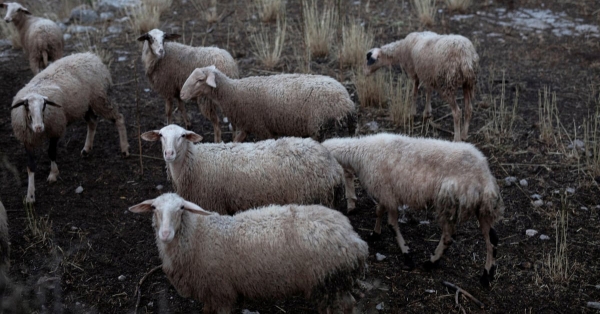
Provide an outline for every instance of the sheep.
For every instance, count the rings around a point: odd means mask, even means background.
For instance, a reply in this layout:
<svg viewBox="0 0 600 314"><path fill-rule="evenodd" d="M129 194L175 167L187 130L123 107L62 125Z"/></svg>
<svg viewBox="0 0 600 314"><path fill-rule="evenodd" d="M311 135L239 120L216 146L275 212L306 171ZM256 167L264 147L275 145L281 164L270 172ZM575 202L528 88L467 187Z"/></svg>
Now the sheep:
<svg viewBox="0 0 600 314"><path fill-rule="evenodd" d="M135 213L153 212L153 225L163 270L170 282L181 296L193 298L204 303L204 313L231 313L238 297L253 299L281 298L300 293L316 302L320 313L328 313L337 306L341 306L344 313L353 313L355 300L349 292L358 276L364 275L368 253L368 246L353 229L348 219L337 211L318 205L290 205L280 206L274 205L250 210L231 216L225 216L205 210L173 193L166 193L155 199L147 200L128 209Z"/></svg>
<svg viewBox="0 0 600 314"><path fill-rule="evenodd" d="M414 81L413 94L412 113L416 115L416 100L420 83L424 84L426 91L426 105L422 115L425 120L431 118L431 94L435 89L451 107L454 121L454 141L466 140L472 113L472 107L471 102L474 97L474 92L479 64L479 57L471 41L461 35L441 35L431 32L414 32L409 34L403 39L368 51L364 71L366 75L370 75L383 66L390 65L400 65ZM456 102L455 95L460 86L463 90L465 115L461 134L461 121L462 113Z"/></svg>
<svg viewBox="0 0 600 314"><path fill-rule="evenodd" d="M504 206L497 183L489 168L486 158L472 144L451 142L436 139L416 138L400 135L382 133L358 138L340 138L327 140L322 143L340 163L346 172L346 193L349 212L353 210L356 197L352 172L356 174L365 190L379 201L376 212L377 220L373 235L380 235L382 215L388 211L388 222L394 229L398 243L408 267L415 267L409 255L409 249L400 232L398 225L398 207L404 205L414 208L423 208L433 206L443 233L435 252L424 266L428 269L438 265L439 260L447 248L453 241L452 237L456 225L472 216L477 218L486 243L487 255L484 272L481 278L482 285L489 286L489 282L494 279L496 247L498 243L498 236L492 226L503 214Z"/></svg>
<svg viewBox="0 0 600 314"><path fill-rule="evenodd" d="M216 47L193 47L173 42L165 42L165 40L173 40L181 37L177 34L165 33L157 28L140 36L137 40L144 42L142 56L145 72L153 89L166 99L165 109L167 118L167 124L171 124L172 104L172 98L178 99L178 107L181 112L186 129L190 129L191 125L187 117L185 105L180 97L180 90L190 73L196 68L210 65L214 65L229 76L237 78L239 74L237 63L227 51ZM221 142L221 132L216 104L198 97L197 102L201 113L212 122L214 130L214 143Z"/></svg>
<svg viewBox="0 0 600 314"><path fill-rule="evenodd" d="M176 125L170 125L158 130L145 132L140 136L147 141L161 140L164 159L167 167L167 176L171 179L175 191L183 197L201 206L222 214L232 214L238 211L270 204L287 204L291 203L312 204L316 202L327 203L333 201L335 187L342 185L343 169L324 147L312 139L290 138L263 141L256 143L222 143L193 145L202 140L202 136Z"/></svg>
<svg viewBox="0 0 600 314"><path fill-rule="evenodd" d="M129 155L126 130L123 115L119 113L116 105L111 103L107 94L111 81L110 73L99 57L92 53L80 53L68 56L58 60L32 78L30 82L17 93L13 100L11 107L11 119L13 131L17 139L24 144L28 158L27 168L28 174L28 190L26 198L27 203L35 202L35 189L34 176L36 168L34 149L40 146L46 137L50 142L48 153L51 163L51 170L47 180L51 182L55 182L59 173L56 162L57 144L59 139L65 133L67 125L84 117L88 124L88 130L84 148L81 152L81 156L87 156L92 149L97 123L97 114L114 122L119 134L121 152L125 158Z"/></svg>
<svg viewBox="0 0 600 314"><path fill-rule="evenodd" d="M276 136L297 136L302 137L311 136L315 139L322 125L331 120L339 120L347 117L349 130L352 135L354 131L353 123L355 111L355 105L344 86L331 77L318 75L288 74L248 77L240 79L236 79L229 77L213 66L195 69L186 81L181 90L181 98L185 100L200 96L205 96L217 103L239 132L233 141L241 143L249 132L263 138L272 138Z"/></svg>
<svg viewBox="0 0 600 314"><path fill-rule="evenodd" d="M7 12L4 19L6 23L13 22L19 33L21 43L28 57L31 70L36 75L43 69L47 67L50 61L55 61L63 57L63 53L64 41L62 33L58 25L51 20L31 15L30 11L17 2L7 2L5 3L0 3L0 8L7 8Z"/></svg>

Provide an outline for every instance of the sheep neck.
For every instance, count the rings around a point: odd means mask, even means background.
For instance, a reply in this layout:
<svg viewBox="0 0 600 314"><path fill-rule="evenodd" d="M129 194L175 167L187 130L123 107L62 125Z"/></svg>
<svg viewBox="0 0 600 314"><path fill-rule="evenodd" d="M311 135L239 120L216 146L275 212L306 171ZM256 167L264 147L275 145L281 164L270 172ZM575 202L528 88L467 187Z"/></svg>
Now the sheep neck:
<svg viewBox="0 0 600 314"><path fill-rule="evenodd" d="M361 162L359 162L363 159L358 156L362 154L362 146L356 143L352 142L350 143L344 143L332 149L333 154L334 152L335 157L343 168L348 169L348 168L353 170L359 174L362 168Z"/></svg>
<svg viewBox="0 0 600 314"><path fill-rule="evenodd" d="M222 100L236 94L235 90L237 89L238 80L229 78L224 74L218 71L215 71L215 82L217 87L213 89L210 98L221 105L227 106L230 103L227 101L223 102Z"/></svg>
<svg viewBox="0 0 600 314"><path fill-rule="evenodd" d="M15 26L19 32L21 38L25 37L24 36L24 33L28 30L30 26L36 17L31 16L23 13L19 13L14 17L12 21Z"/></svg>
<svg viewBox="0 0 600 314"><path fill-rule="evenodd" d="M192 164L186 161L187 160L193 152L191 152L193 145L188 142L186 147L183 150L183 154L173 162L167 164L168 173L174 186L176 191L179 190L178 184L183 181L181 177L187 175L185 174L193 173Z"/></svg>
<svg viewBox="0 0 600 314"><path fill-rule="evenodd" d="M155 69L158 65L160 60L153 54L150 48L147 40L143 43L142 59L145 69L146 76L155 71Z"/></svg>

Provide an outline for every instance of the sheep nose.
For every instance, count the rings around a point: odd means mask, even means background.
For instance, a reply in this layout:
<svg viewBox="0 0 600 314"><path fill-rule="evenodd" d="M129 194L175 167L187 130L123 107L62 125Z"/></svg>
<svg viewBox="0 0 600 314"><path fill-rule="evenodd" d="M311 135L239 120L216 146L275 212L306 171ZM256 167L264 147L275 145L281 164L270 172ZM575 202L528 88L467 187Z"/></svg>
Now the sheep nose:
<svg viewBox="0 0 600 314"><path fill-rule="evenodd" d="M37 125L35 126L34 127L34 131L37 133L39 133L43 132L44 128L44 126L42 125Z"/></svg>
<svg viewBox="0 0 600 314"><path fill-rule="evenodd" d="M161 232L161 238L164 240L168 239L169 235L170 235L170 231L169 230L165 230Z"/></svg>
<svg viewBox="0 0 600 314"><path fill-rule="evenodd" d="M176 153L172 150L165 150L164 154L165 158L173 158L175 154Z"/></svg>

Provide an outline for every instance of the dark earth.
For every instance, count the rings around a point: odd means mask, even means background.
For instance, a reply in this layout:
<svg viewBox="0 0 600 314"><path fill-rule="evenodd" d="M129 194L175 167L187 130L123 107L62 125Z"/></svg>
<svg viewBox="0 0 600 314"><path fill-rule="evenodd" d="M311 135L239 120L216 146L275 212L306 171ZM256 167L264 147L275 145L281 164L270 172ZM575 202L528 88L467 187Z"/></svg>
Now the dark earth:
<svg viewBox="0 0 600 314"><path fill-rule="evenodd" d="M357 310L362 313L596 313L585 304L590 301L600 301L600 200L598 179L600 175L599 130L592 127L600 121L600 38L587 34L556 37L551 26L540 31L522 30L510 23L501 25L497 8L516 13L527 8L564 12L569 20L581 24L600 25L600 9L597 0L557 1L520 0L488 1L476 1L463 13L448 12L443 1L436 1L440 10L433 25L425 29L445 34L456 32L473 40L481 59L474 113L468 140L488 157L493 174L498 178L507 212L495 226L499 237L497 278L488 290L478 284L485 258L484 241L474 219L458 226L454 244L446 253L440 268L429 272L419 266L411 271L405 270L401 253L390 230L384 228L381 240L370 242L369 269ZM114 84L110 95L125 116L132 156L123 160L119 155L117 131L109 121L100 120L92 154L86 158L79 157L85 141L86 125L83 120L70 125L58 148L59 181L51 185L46 182L50 164L45 147L37 151L36 203L32 210L22 205L27 186L25 150L13 135L9 107L15 94L33 77L22 51L3 46L0 68L0 101L5 109L0 112L0 196L8 212L11 248L10 286L2 300L4 308L20 304L19 313L199 313L203 304L179 296L160 269L147 275L141 286L141 295L135 294L139 281L160 263L149 216L130 213L126 208L170 190L159 143L138 142L139 133L164 126L164 100L150 88L140 61L141 46L135 39L139 33L128 28L104 44L97 39L99 48L113 52L110 67ZM242 76L303 71L302 11L300 1L287 1L288 34L281 64L273 70L265 70L252 52L248 34L260 26L253 7L244 1L222 1L217 10L228 15L221 22L209 25L190 3L177 0L161 18L161 30L183 33L185 43L215 45L229 50L239 63ZM402 38L411 31L423 30L409 1L343 1L344 18L364 25L374 34L376 47ZM441 234L432 210L409 209L400 227L418 265L429 259ZM235 314L245 309L265 313L317 313L310 303L299 297L282 300L239 301ZM418 117L411 134L451 140L452 121L449 108L434 94L433 115L441 125L439 129L424 128ZM375 223L375 201L358 188L357 211L349 218L360 236L367 239ZM342 81L359 105L351 69L341 68L335 56L311 62L311 72L328 75ZM399 132L407 130L394 126L384 103L381 108L361 106L359 116L360 134L371 133L367 123L377 121L378 131ZM552 102L544 102L543 90L548 87L557 97L551 140L541 136L540 108ZM188 105L193 130L212 142L212 125L200 115L195 103ZM561 263L567 271L551 273L549 263L556 256L557 240L564 229L567 264ZM497 132L493 131L502 94L513 126ZM441 281L449 281L472 294L486 306L483 310L462 296L456 305L454 291L443 286ZM66 41L66 55L81 51L76 36ZM578 138L586 151L568 148ZM544 204L536 208L532 194L540 194ZM568 225L556 223L560 213L568 216ZM223 122L224 141L231 141L231 133ZM505 184L505 177L516 176L517 184ZM335 207L345 213L345 202L339 200ZM526 236L526 229L537 229L538 235ZM418 112L422 110L424 95L420 93ZM469 18L451 19L460 14L469 14ZM395 78L401 74L400 68L393 68ZM376 252L387 257L377 262ZM527 180L527 186L518 185L521 179ZM125 54L125 62L116 60ZM81 185L83 193L74 192ZM550 240L540 240L542 233ZM176 122L182 121L176 111Z"/></svg>

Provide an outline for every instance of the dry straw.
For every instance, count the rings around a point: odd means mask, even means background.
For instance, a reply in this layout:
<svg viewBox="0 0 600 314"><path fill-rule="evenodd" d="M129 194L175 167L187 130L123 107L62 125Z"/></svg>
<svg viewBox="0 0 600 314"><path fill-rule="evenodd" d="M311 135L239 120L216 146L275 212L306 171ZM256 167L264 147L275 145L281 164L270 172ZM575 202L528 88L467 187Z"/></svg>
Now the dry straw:
<svg viewBox="0 0 600 314"><path fill-rule="evenodd" d="M340 54L340 63L343 65L349 65L359 70L365 62L365 57L366 53L373 45L373 36L364 29L364 27L358 24L346 25L343 26L342 33L342 44Z"/></svg>
<svg viewBox="0 0 600 314"><path fill-rule="evenodd" d="M472 2L472 0L446 0L446 2L447 6L450 11L462 12L466 12L469 7L471 6Z"/></svg>
<svg viewBox="0 0 600 314"><path fill-rule="evenodd" d="M256 6L258 15L262 22L274 22L278 20L280 15L284 12L285 5L282 0L256 0Z"/></svg>
<svg viewBox="0 0 600 314"><path fill-rule="evenodd" d="M312 57L317 58L327 57L330 51L336 32L336 28L338 17L335 9L331 4L326 4L323 6L318 6L316 1L303 1L304 36L305 40L305 44Z"/></svg>
<svg viewBox="0 0 600 314"><path fill-rule="evenodd" d="M283 21L278 20L275 32L272 32L269 27L263 27L257 32L250 36L253 52L266 68L272 69L279 63L284 46L286 34L286 22L284 17Z"/></svg>
<svg viewBox="0 0 600 314"><path fill-rule="evenodd" d="M385 71L378 71L374 74L370 76L366 76L363 72L359 70L354 75L355 79L354 79L356 90L359 100L360 105L364 107L383 107L387 96L387 79Z"/></svg>
<svg viewBox="0 0 600 314"><path fill-rule="evenodd" d="M417 16L422 24L426 26L430 26L434 24L436 9L435 4L435 0L412 0L413 5L416 11Z"/></svg>
<svg viewBox="0 0 600 314"><path fill-rule="evenodd" d="M160 15L169 9L172 4L172 0L143 0L139 5L129 8L125 8L125 12L129 19L130 25L132 29L137 30L141 34L145 33L160 26Z"/></svg>
<svg viewBox="0 0 600 314"><path fill-rule="evenodd" d="M394 83L393 72L390 72L388 92L389 104L389 112L392 122L397 126L401 128L404 133L410 135L412 134L413 118L414 113L412 109L413 100L412 93L413 81L409 79L404 75L399 76Z"/></svg>

